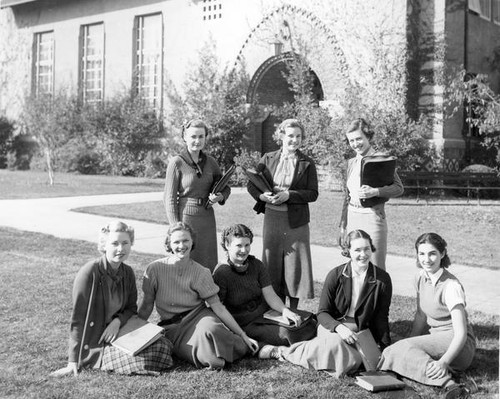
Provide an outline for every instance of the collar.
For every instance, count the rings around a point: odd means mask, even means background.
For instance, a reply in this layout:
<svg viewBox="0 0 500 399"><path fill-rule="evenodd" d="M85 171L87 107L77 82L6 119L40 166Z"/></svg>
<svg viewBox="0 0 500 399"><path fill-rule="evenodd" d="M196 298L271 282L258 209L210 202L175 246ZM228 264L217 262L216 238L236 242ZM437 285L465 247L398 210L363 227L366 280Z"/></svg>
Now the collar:
<svg viewBox="0 0 500 399"><path fill-rule="evenodd" d="M191 155L187 149L186 147L180 152L179 156L189 165L194 169L198 177L201 177L207 158L206 154L201 150L200 150L198 163L195 163Z"/></svg>
<svg viewBox="0 0 500 399"><path fill-rule="evenodd" d="M433 286L436 286L437 283L444 272L444 269L441 267L436 273L430 275L422 269L421 274L426 280L426 281L430 281Z"/></svg>
<svg viewBox="0 0 500 399"><path fill-rule="evenodd" d="M367 156L373 156L376 152L374 148L372 147L370 147L370 148L365 155L356 154L356 159L359 161L363 158Z"/></svg>
<svg viewBox="0 0 500 399"><path fill-rule="evenodd" d="M248 270L249 264L249 259L250 255L249 255L243 265L239 266L236 266L228 257L227 261L230 266L232 270L239 274L246 274Z"/></svg>
<svg viewBox="0 0 500 399"><path fill-rule="evenodd" d="M377 277L376 273L376 269L374 265L370 262L368 267L366 271L360 275L368 275L369 277L369 282L375 282ZM349 262L345 264L344 269L343 267L342 275L347 278L351 278L353 274L352 266L351 265L351 261L349 261Z"/></svg>
<svg viewBox="0 0 500 399"><path fill-rule="evenodd" d="M280 159L281 160L293 160L297 159L297 150L291 153L286 153L281 150Z"/></svg>

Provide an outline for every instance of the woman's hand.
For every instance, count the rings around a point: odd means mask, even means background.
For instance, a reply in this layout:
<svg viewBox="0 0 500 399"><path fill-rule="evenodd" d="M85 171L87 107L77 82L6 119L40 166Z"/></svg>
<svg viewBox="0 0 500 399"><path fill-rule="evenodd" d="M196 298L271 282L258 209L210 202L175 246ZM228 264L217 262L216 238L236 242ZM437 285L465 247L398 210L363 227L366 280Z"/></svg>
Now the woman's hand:
<svg viewBox="0 0 500 399"><path fill-rule="evenodd" d="M285 202L289 199L290 195L288 191L281 191L279 192L272 197L271 203L274 205L280 205Z"/></svg>
<svg viewBox="0 0 500 399"><path fill-rule="evenodd" d="M374 197L379 196L379 190L370 186L366 185L362 185L358 191L358 197L362 199L366 199Z"/></svg>
<svg viewBox="0 0 500 399"><path fill-rule="evenodd" d="M342 324L341 324L336 327L335 332L338 333L343 340L344 341L349 344L354 344L358 339L356 333L351 330L346 326Z"/></svg>
<svg viewBox="0 0 500 399"><path fill-rule="evenodd" d="M57 370L51 373L50 372L50 376L57 377L61 377L72 374L77 377L78 371L77 362L68 362L67 366L63 368Z"/></svg>
<svg viewBox="0 0 500 399"><path fill-rule="evenodd" d="M264 202L268 203L272 203L274 196L271 192L267 192L260 194L259 199Z"/></svg>
<svg viewBox="0 0 500 399"><path fill-rule="evenodd" d="M445 377L448 373L448 365L444 362L440 360L436 360L438 361L433 361L429 362L427 366L426 373L427 377L431 378L432 379L437 379Z"/></svg>
<svg viewBox="0 0 500 399"><path fill-rule="evenodd" d="M291 311L289 308L285 307L284 309L283 307L282 315L293 322L295 325L295 326L299 327L301 325L302 321L301 316Z"/></svg>
<svg viewBox="0 0 500 399"><path fill-rule="evenodd" d="M107 343L111 342L117 337L121 323L119 319L118 318L114 318L108 325L102 334L98 342L99 344L103 341Z"/></svg>
<svg viewBox="0 0 500 399"><path fill-rule="evenodd" d="M243 340L250 350L251 350L252 354L254 354L258 352L259 348L257 341L247 336L246 333L243 333L240 335Z"/></svg>
<svg viewBox="0 0 500 399"><path fill-rule="evenodd" d="M224 200L224 196L219 192L220 193L212 194L214 193L209 194L208 200L209 198L209 203L212 205L216 203L220 202Z"/></svg>

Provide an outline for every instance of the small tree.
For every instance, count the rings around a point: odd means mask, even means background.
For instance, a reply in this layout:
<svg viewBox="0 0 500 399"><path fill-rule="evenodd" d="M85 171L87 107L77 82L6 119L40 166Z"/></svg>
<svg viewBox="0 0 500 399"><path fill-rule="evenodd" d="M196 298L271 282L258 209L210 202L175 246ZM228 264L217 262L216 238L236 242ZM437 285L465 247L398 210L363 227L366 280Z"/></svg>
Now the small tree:
<svg viewBox="0 0 500 399"><path fill-rule="evenodd" d="M475 75L467 74L464 69L454 76L448 89L449 99L448 105L452 105L454 113L465 103L466 122L475 127L477 127L482 139L482 145L489 149L494 149L496 156L496 160L497 168L500 167L500 94L494 92L490 86L487 75L481 74Z"/></svg>
<svg viewBox="0 0 500 399"><path fill-rule="evenodd" d="M78 124L74 123L73 116L78 117L76 98L69 97L62 92L53 96L48 96L28 97L25 102L25 108L20 120L21 125L24 133L34 137L44 155L50 185L54 185L54 174L58 167L58 159L60 150L68 141L74 128Z"/></svg>
<svg viewBox="0 0 500 399"><path fill-rule="evenodd" d="M13 123L4 116L0 116L0 168L5 168L7 165L7 155L11 150L13 135L14 127Z"/></svg>

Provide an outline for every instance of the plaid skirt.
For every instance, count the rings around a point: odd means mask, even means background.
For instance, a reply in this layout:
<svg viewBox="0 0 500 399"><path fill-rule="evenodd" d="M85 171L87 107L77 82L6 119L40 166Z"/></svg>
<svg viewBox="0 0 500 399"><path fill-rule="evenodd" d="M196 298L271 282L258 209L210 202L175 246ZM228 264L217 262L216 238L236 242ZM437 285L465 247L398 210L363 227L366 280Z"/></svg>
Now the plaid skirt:
<svg viewBox="0 0 500 399"><path fill-rule="evenodd" d="M160 337L158 340L134 356L130 355L111 345L106 345L104 348L102 363L100 369L106 371L113 371L120 374L156 374L169 368L174 364L171 357L173 346L171 342L166 337Z"/></svg>

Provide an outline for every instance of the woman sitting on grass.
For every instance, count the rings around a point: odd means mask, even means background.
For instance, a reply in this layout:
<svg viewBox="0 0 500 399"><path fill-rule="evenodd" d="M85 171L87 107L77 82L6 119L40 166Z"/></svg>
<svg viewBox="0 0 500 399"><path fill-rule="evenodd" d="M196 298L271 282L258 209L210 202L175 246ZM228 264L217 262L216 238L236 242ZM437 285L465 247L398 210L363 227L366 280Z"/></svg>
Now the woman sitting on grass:
<svg viewBox="0 0 500 399"><path fill-rule="evenodd" d="M379 365L380 370L391 370L403 376L424 384L445 388L443 396L447 398L467 397L469 393L477 391L477 387L471 379L460 386L453 378L453 373L462 372L470 366L475 353L476 341L465 310L465 294L462 286L456 277L447 270L451 263L447 253L447 242L436 233L425 233L418 237L415 244L417 255L417 266L422 269L416 276L415 284L417 293L417 308L410 337L393 344L384 350Z"/></svg>
<svg viewBox="0 0 500 399"><path fill-rule="evenodd" d="M161 338L135 356L130 356L109 344L117 337L120 328L137 312L137 292L135 276L132 268L123 263L129 256L134 239L134 229L121 222L112 222L100 230L98 249L104 256L86 264L78 271L73 288L73 309L71 319L69 346L69 360L67 366L52 373L53 376L76 375L81 368L94 368L128 374L137 373L145 373L164 370L172 365L171 351L172 345L166 338Z"/></svg>
<svg viewBox="0 0 500 399"><path fill-rule="evenodd" d="M383 349L390 344L388 315L392 294L392 284L389 274L371 263L371 255L375 251L370 236L362 230L353 230L347 236L345 242L346 247L341 254L352 258L349 262L339 266L330 271L326 278L320 299L317 317L319 324L316 337L311 340L293 344L289 347L275 347L269 351L269 357L287 361L309 369L324 370L337 377L341 377L350 372L356 371L362 363L361 355L354 346L357 339L357 332L369 328L378 346Z"/></svg>
<svg viewBox="0 0 500 399"><path fill-rule="evenodd" d="M222 304L217 294L220 289L214 282L209 269L191 259L190 254L196 243L193 231L189 225L182 222L178 222L169 226L165 244L168 256L153 262L146 269L143 282L144 299L139 308L139 316L147 320L156 304L156 309L161 318L159 325L165 329L165 335L174 344L174 354L198 367L208 367L212 369L222 369L227 362L232 362L242 357L249 351L255 353L258 349L257 342L249 338Z"/></svg>
<svg viewBox="0 0 500 399"><path fill-rule="evenodd" d="M249 337L256 339L261 347L266 343L276 345L290 345L291 343L280 331L280 326L272 323L262 317L265 312L271 308L279 312L298 326L301 321L300 316L287 308L275 292L268 272L261 261L250 255L250 251L253 238L253 233L248 227L242 224L236 224L222 230L221 244L227 255L227 263L219 263L214 272L214 281L220 287L219 294L220 299Z"/></svg>

